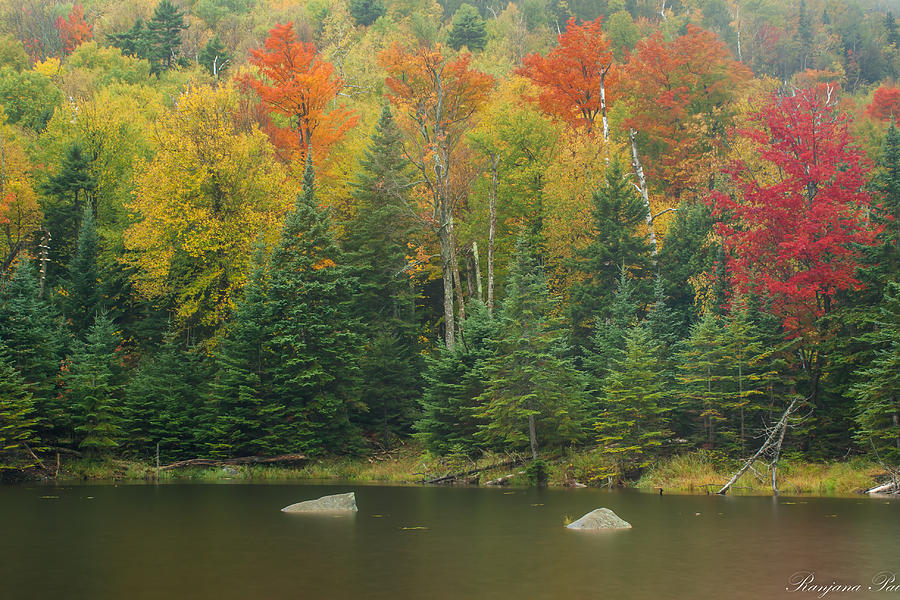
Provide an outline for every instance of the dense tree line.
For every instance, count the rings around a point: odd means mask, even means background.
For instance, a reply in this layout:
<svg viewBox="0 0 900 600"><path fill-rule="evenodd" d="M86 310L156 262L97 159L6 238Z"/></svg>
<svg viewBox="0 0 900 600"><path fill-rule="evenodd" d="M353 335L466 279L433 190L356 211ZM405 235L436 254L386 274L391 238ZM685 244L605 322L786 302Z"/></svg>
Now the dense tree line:
<svg viewBox="0 0 900 600"><path fill-rule="evenodd" d="M869 452L895 464L900 457L898 378L900 341L900 134L892 122L900 94L890 83L900 65L895 18L872 3L809 0L798 4L704 0L576 2L525 0L501 6L488 2L380 1L271 3L248 0L163 1L146 14L136 5L30 3L27 12L5 3L0 14L0 371L0 468L25 468L50 449L68 449L92 456L177 459L201 456L362 453L413 435L433 453L471 456L487 449L526 451L537 457L569 447L596 447L603 458L596 477L629 478L659 457L701 447L744 456L793 398L803 398L807 416L786 442L814 459Z"/></svg>

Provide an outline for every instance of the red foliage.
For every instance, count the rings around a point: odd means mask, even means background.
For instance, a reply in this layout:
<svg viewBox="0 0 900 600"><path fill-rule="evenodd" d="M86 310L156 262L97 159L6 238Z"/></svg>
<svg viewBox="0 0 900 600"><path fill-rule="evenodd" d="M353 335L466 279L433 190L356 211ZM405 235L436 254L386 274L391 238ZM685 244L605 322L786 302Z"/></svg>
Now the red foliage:
<svg viewBox="0 0 900 600"><path fill-rule="evenodd" d="M882 86L875 91L873 100L866 110L866 114L877 120L884 121L900 116L900 88Z"/></svg>
<svg viewBox="0 0 900 600"><path fill-rule="evenodd" d="M614 92L618 81L618 73L612 68L613 58L609 42L601 28L602 17L576 26L574 17L568 21L565 33L558 36L558 46L550 51L546 57L536 53L523 58L523 66L516 71L535 82L542 89L538 99L539 104L546 113L557 117L574 127L585 127L589 132L601 110L600 85L604 83L607 107L611 106L615 98Z"/></svg>
<svg viewBox="0 0 900 600"><path fill-rule="evenodd" d="M659 32L638 43L627 65L624 84L632 98L632 109L625 125L638 131L649 159L645 167L651 180L676 197L686 188L694 184L698 174L709 173L710 158L717 150L717 138L726 130L732 116L730 105L737 96L741 84L751 78L752 74L746 66L733 60L728 49L713 33L689 24L686 34L667 44Z"/></svg>
<svg viewBox="0 0 900 600"><path fill-rule="evenodd" d="M268 133L274 144L290 156L297 154L302 161L314 141L317 154L325 154L329 146L343 136L346 131L356 123L357 117L342 106L328 110L329 105L343 86L343 81L334 74L334 67L319 56L314 44L299 41L291 23L274 27L265 41L264 49L250 49L250 63L259 68L259 76L245 76L241 81L256 92L270 115L281 115L287 119L287 127L280 127L271 120L267 123Z"/></svg>
<svg viewBox="0 0 900 600"><path fill-rule="evenodd" d="M55 24L62 42L65 53L69 54L82 43L92 39L92 26L87 23L84 17L84 8L79 4L75 4L69 14L67 19L59 17Z"/></svg>
<svg viewBox="0 0 900 600"><path fill-rule="evenodd" d="M712 194L715 215L723 219L718 228L728 253L728 268L738 291L757 293L772 300L773 311L782 319L786 331L793 337L811 332L817 318L832 309L837 291L861 287L855 275L860 259L860 247L874 244L875 232L867 226L865 215L871 204L871 198L865 188L867 182L865 158L861 150L852 145L844 117L836 112L828 89L805 89L792 97L774 98L754 117L757 128L742 133L756 146L763 166L754 170L742 162L735 162L727 172L735 188L734 196L718 192Z"/></svg>

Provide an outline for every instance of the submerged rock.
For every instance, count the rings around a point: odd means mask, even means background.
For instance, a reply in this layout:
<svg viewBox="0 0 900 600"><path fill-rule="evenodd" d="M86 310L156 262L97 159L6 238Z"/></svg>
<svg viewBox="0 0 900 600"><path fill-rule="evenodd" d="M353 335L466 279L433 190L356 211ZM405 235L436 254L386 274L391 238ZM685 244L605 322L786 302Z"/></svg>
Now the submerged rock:
<svg viewBox="0 0 900 600"><path fill-rule="evenodd" d="M287 506L281 509L284 512L356 512L358 509L356 503L354 491L349 493L330 495L322 497L317 499L304 501Z"/></svg>
<svg viewBox="0 0 900 600"><path fill-rule="evenodd" d="M611 529L621 529L632 528L631 524L618 517L613 511L607 508L599 508L586 514L579 519L566 526L570 529L588 530Z"/></svg>

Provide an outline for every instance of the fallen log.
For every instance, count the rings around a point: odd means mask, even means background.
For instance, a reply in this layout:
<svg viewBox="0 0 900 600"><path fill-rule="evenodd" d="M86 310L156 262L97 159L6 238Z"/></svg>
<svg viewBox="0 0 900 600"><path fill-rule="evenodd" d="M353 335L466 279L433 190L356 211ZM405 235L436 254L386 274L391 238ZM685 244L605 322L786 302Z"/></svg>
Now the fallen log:
<svg viewBox="0 0 900 600"><path fill-rule="evenodd" d="M486 486L491 486L504 485L508 484L511 479L516 476L513 474L509 474L486 482L485 483Z"/></svg>
<svg viewBox="0 0 900 600"><path fill-rule="evenodd" d="M524 462L524 458L516 458L507 461L456 473L446 475L429 480L424 481L424 483L433 484L446 483L469 477L487 470L498 468L514 466L520 465Z"/></svg>
<svg viewBox="0 0 900 600"><path fill-rule="evenodd" d="M892 481L887 483L879 485L865 491L866 494L887 493L891 492L896 493L897 487L897 482Z"/></svg>
<svg viewBox="0 0 900 600"><path fill-rule="evenodd" d="M282 462L287 463L293 463L306 461L307 457L303 454L287 454L271 457L265 457L255 456L226 459L217 459L199 458L180 461L167 465L160 466L158 470L163 471L196 466L229 466L278 463Z"/></svg>

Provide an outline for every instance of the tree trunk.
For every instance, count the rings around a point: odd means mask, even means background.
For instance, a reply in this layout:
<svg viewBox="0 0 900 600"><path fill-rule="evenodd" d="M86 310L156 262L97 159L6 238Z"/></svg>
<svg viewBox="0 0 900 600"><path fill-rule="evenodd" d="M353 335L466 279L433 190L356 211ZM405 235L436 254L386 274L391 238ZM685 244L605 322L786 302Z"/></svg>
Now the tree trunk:
<svg viewBox="0 0 900 600"><path fill-rule="evenodd" d="M602 121L604 142L609 140L609 126L607 114L607 110L605 88L605 77L611 67L612 63L611 63L602 69L600 80L601 117Z"/></svg>
<svg viewBox="0 0 900 600"><path fill-rule="evenodd" d="M654 259L654 261L657 255L657 245L653 222L652 212L649 201L649 196L644 172L640 161L636 143L636 130L630 129L630 136L632 151L632 165L638 178L639 184L638 188L644 201L647 211L646 219L648 230L648 237Z"/></svg>
<svg viewBox="0 0 900 600"><path fill-rule="evenodd" d="M497 173L499 157L495 154L491 159L491 175L492 179L489 200L489 228L488 251L488 260L487 264L488 270L487 306L490 313L492 313L494 306L494 257L496 225L496 211Z"/></svg>
<svg viewBox="0 0 900 600"><path fill-rule="evenodd" d="M474 262L472 250L472 246L468 247L465 252L466 278L468 297L471 298L475 297L475 271L473 262Z"/></svg>
<svg viewBox="0 0 900 600"><path fill-rule="evenodd" d="M477 242L473 242L472 247L472 252L474 260L475 277L476 281L477 295L478 300L482 302L484 301L480 268L480 262Z"/></svg>
<svg viewBox="0 0 900 600"><path fill-rule="evenodd" d="M465 317L464 297L461 284L456 243L455 238L452 234L452 228L450 241L451 247L451 266L458 309L458 320L457 327L461 330Z"/></svg>
<svg viewBox="0 0 900 600"><path fill-rule="evenodd" d="M529 418L529 433L530 443L532 454L532 458L536 460L538 457L538 448L536 436L536 428L534 415L530 413Z"/></svg>
<svg viewBox="0 0 900 600"><path fill-rule="evenodd" d="M439 228L438 233L440 251L442 272L443 290L443 300L445 336L445 343L448 349L452 348L455 343L455 330L453 282L453 275L451 267L452 254L449 239L445 232L445 228Z"/></svg>
<svg viewBox="0 0 900 600"><path fill-rule="evenodd" d="M49 262L48 254L51 237L49 230L43 228L43 235L39 246L40 248L40 260L39 297L43 297L43 293L45 285L47 267L47 263Z"/></svg>

